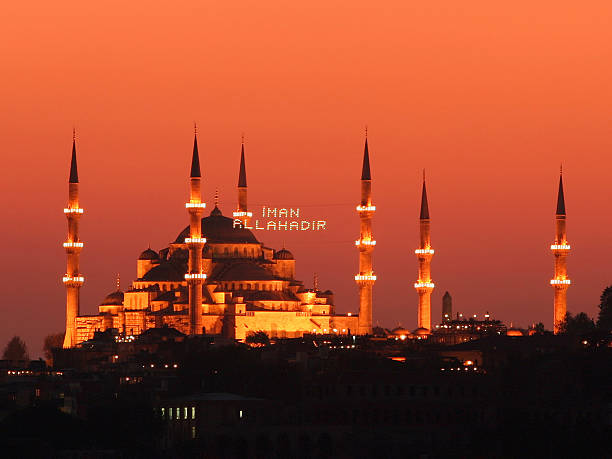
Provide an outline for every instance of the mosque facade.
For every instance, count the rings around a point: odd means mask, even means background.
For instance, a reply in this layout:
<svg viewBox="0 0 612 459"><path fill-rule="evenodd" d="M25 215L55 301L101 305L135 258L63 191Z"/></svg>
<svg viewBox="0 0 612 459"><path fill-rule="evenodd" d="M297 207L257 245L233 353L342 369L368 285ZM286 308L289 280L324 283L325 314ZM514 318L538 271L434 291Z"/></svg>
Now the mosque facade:
<svg viewBox="0 0 612 459"><path fill-rule="evenodd" d="M68 219L68 237L64 244L67 254L67 272L63 279L66 290L66 331L64 347L69 348L93 338L95 332L116 329L120 335L127 338L134 337L151 328L171 327L188 335L220 335L231 339L244 340L251 334L262 331L273 337L300 337L307 333L346 334L371 333L371 285L366 300L362 294L360 308L366 307L366 323L356 314L339 314L335 312L334 295L330 290L308 289L296 277L296 259L287 248L276 250L259 241L249 228L252 215L248 208L245 154L242 146L237 192L238 196L236 210L229 216L224 215L216 203L210 212L202 201L200 164L197 140L195 135L191 167L189 200L185 206L190 222L168 246L156 251L147 247L136 260L136 278L124 292L119 287L105 297L98 307L98 314L80 315L80 290L86 278L79 270L79 257L84 246L77 227L84 213L79 203L76 146L74 138L70 171L68 207L64 211ZM371 260L367 272L361 275L371 275Z"/></svg>

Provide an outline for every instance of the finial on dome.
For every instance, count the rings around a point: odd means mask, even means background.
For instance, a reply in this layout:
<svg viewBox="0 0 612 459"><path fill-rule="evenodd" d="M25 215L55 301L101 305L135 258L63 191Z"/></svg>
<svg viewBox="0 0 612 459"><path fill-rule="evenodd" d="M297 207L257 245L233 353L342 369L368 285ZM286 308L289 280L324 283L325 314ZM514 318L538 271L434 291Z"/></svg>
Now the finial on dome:
<svg viewBox="0 0 612 459"><path fill-rule="evenodd" d="M218 207L219 199L219 192L217 187L215 190L214 203L215 207Z"/></svg>
<svg viewBox="0 0 612 459"><path fill-rule="evenodd" d="M120 273L117 273L116 281L116 285L117 291L120 291L121 287L120 289L121 282L120 284Z"/></svg>

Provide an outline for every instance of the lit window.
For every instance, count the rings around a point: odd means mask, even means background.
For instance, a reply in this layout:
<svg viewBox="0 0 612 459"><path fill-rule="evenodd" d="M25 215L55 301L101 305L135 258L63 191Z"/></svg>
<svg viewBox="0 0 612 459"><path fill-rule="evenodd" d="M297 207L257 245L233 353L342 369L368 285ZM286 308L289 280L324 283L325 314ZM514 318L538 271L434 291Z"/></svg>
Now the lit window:
<svg viewBox="0 0 612 459"><path fill-rule="evenodd" d="M176 419L179 420L181 419L180 414L180 407L177 407L176 410Z"/></svg>
<svg viewBox="0 0 612 459"><path fill-rule="evenodd" d="M195 407L191 407L191 419L195 419L196 415L196 411Z"/></svg>
<svg viewBox="0 0 612 459"><path fill-rule="evenodd" d="M188 419L188 407L184 407L184 414L183 419Z"/></svg>
<svg viewBox="0 0 612 459"><path fill-rule="evenodd" d="M192 425L191 432L192 439L195 439L196 437L196 428L197 427L193 426Z"/></svg>
<svg viewBox="0 0 612 459"><path fill-rule="evenodd" d="M171 406L169 409L169 419L172 420L173 418L173 409Z"/></svg>
<svg viewBox="0 0 612 459"><path fill-rule="evenodd" d="M239 418L243 418L243 411L241 410L239 410Z"/></svg>
<svg viewBox="0 0 612 459"><path fill-rule="evenodd" d="M166 410L165 407L162 407L161 410L161 415L162 419L165 419L166 414Z"/></svg>

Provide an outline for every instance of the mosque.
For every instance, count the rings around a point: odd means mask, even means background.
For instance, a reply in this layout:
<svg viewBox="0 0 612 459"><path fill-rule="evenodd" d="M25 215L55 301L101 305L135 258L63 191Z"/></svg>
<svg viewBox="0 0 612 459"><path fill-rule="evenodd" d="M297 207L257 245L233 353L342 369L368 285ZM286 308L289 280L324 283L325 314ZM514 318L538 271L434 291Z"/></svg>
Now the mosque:
<svg viewBox="0 0 612 459"><path fill-rule="evenodd" d="M79 258L84 245L79 236L79 221L84 212L79 203L76 143L73 139L69 184L69 203L64 212L68 219L68 237L64 245L67 255L67 270L63 280L67 292L65 349L93 338L95 332L114 328L125 338L136 336L151 328L171 327L189 335L208 334L241 340L258 331L264 331L271 337L300 337L307 333L333 333L342 334L371 333L371 287L375 279L371 270L371 222L372 207L369 192L369 158L366 145L364 164L368 174L364 208L359 212L362 217L362 234L357 244L364 254L359 258L368 265L354 279L364 291L362 303L364 314L336 314L333 294L330 290L306 289L303 283L295 278L296 261L292 253L284 248L277 250L268 247L258 240L249 228L252 215L247 206L247 184L244 143L241 150L238 184L238 204L231 217L224 215L216 203L208 215L204 216L205 206L201 199L201 176L197 134L194 138L190 179L190 200L185 204L190 224L179 232L173 242L158 251L148 248L141 253L136 263L136 278L124 292L118 288L103 299L96 315L80 315L79 295L85 279L79 269Z"/></svg>
<svg viewBox="0 0 612 459"><path fill-rule="evenodd" d="M365 142L360 188L361 198L356 208L360 222L359 239L354 242L359 254L358 272L354 277L359 293L359 314L338 314L335 310L333 293L329 290L306 289L303 283L295 278L296 260L290 251L284 248L277 250L267 247L253 235L252 216L247 204L247 183L244 142L241 150L237 192L237 206L231 217L223 215L216 202L208 216L204 216L206 206L201 197L201 173L197 139L195 134L191 164L189 201L185 205L190 222L168 246L158 251L149 248L142 252L137 261L137 277L126 291L121 291L119 287L104 298L96 315L80 315L80 291L85 279L79 268L80 253L85 245L79 235L79 222L84 212L79 202L79 186L75 137L73 137L68 206L64 210L68 223L68 238L63 244L67 255L67 269L63 279L66 290L66 329L64 348L70 348L92 338L95 332L114 329L125 339L136 336L151 328L170 327L188 335L218 335L242 341L252 334L263 330L271 337L295 338L310 333L372 335L372 292L376 277L373 270L372 256L376 243L372 231L372 219L376 209L372 201L370 163L367 136ZM433 331L431 321L431 294L435 287L431 271L431 262L434 254L430 232L431 224L425 179L423 175L419 221L420 243L415 252L418 262L418 277L414 285L418 295L417 316L418 327L413 334L418 337L429 336ZM554 278L549 281L554 290L554 330L557 334L567 309L567 291L571 283L567 273L566 259L571 249L566 236L566 214L561 170L555 218L555 238L551 248L555 261Z"/></svg>

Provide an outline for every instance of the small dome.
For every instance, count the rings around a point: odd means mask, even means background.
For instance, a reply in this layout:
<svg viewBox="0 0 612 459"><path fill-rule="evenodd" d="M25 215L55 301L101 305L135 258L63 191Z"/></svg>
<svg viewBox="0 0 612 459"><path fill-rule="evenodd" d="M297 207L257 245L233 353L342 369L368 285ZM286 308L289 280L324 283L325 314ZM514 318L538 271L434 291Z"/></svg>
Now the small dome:
<svg viewBox="0 0 612 459"><path fill-rule="evenodd" d="M210 213L210 216L222 216L222 212L221 211L216 204L215 206Z"/></svg>
<svg viewBox="0 0 612 459"><path fill-rule="evenodd" d="M430 330L426 329L427 328L419 327L421 328L417 328L414 332L415 335L423 336L425 335L429 335L431 334Z"/></svg>
<svg viewBox="0 0 612 459"><path fill-rule="evenodd" d="M407 336L412 334L409 330L402 327L398 327L392 330L392 334L395 335L399 336L403 335Z"/></svg>
<svg viewBox="0 0 612 459"><path fill-rule="evenodd" d="M159 260L159 256L158 253L153 250L149 248L144 251L141 254L138 259L141 260Z"/></svg>
<svg viewBox="0 0 612 459"><path fill-rule="evenodd" d="M511 328L507 330L507 336L523 336L523 334L520 330L512 328Z"/></svg>
<svg viewBox="0 0 612 459"><path fill-rule="evenodd" d="M115 305L123 305L124 298L124 294L122 291L118 290L107 295L104 300L100 303L100 306Z"/></svg>
<svg viewBox="0 0 612 459"><path fill-rule="evenodd" d="M280 260L294 260L294 258L293 254L289 251L283 248L279 251L275 253L274 258Z"/></svg>

